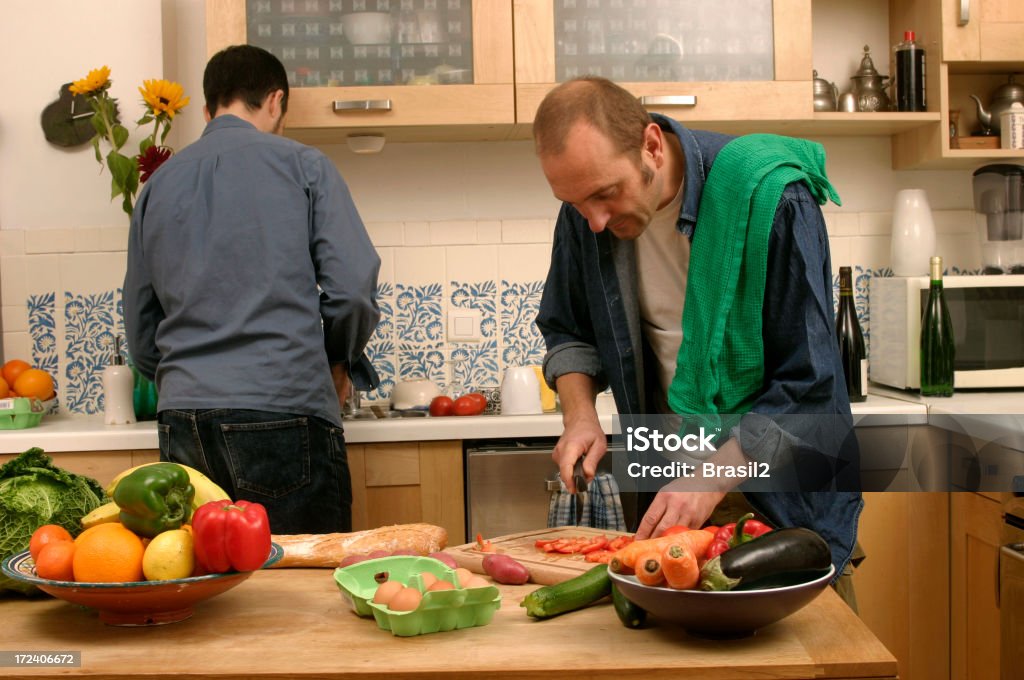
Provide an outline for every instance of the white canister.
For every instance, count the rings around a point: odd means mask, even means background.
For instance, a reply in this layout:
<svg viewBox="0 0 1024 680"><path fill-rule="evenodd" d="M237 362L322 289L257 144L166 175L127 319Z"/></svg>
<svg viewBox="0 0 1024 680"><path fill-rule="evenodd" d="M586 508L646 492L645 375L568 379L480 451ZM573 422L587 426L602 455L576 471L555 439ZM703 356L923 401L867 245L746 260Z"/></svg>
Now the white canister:
<svg viewBox="0 0 1024 680"><path fill-rule="evenodd" d="M501 415L515 415L538 414L542 413L540 385L533 367L525 366L523 367L510 367L506 369L501 386Z"/></svg>
<svg viewBox="0 0 1024 680"><path fill-rule="evenodd" d="M133 402L134 377L130 368L123 364L108 365L103 371L102 380L104 392L104 421L106 425L119 425L135 423L136 419Z"/></svg>
<svg viewBox="0 0 1024 680"><path fill-rule="evenodd" d="M1008 109L1000 114L1001 148L1006 149L1024 149L1024 106L1019 102L1014 102Z"/></svg>
<svg viewBox="0 0 1024 680"><path fill-rule="evenodd" d="M924 276L929 274L929 258L936 253L936 234L932 215L925 191L921 189L905 189L897 192L894 203L892 227L890 261L894 276Z"/></svg>

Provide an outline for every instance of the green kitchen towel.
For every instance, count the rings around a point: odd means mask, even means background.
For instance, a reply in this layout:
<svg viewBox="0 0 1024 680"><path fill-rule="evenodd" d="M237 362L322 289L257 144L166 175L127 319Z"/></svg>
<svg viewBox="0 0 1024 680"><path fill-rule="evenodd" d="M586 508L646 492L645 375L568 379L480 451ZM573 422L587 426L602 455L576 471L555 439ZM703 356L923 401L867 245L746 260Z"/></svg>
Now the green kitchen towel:
<svg viewBox="0 0 1024 680"><path fill-rule="evenodd" d="M767 267L768 243L779 200L787 184L802 180L820 205L830 199L839 206L840 200L825 174L825 152L819 143L776 135L758 134L736 138L721 149L711 168L703 191L692 246L683 321L683 338L667 399L675 414L742 414L749 410L763 383L762 308Z"/></svg>

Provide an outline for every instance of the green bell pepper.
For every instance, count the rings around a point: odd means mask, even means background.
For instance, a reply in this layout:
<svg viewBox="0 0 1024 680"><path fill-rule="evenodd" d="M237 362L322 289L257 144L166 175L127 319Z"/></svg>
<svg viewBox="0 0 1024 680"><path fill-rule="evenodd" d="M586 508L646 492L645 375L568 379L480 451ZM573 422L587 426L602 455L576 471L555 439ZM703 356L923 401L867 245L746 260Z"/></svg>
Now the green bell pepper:
<svg viewBox="0 0 1024 680"><path fill-rule="evenodd" d="M195 492L187 471L181 466L173 463L160 463L139 468L122 479L114 490L113 499L120 509L119 518L124 526L143 537L153 537L162 532L179 528L190 519L192 502Z"/></svg>

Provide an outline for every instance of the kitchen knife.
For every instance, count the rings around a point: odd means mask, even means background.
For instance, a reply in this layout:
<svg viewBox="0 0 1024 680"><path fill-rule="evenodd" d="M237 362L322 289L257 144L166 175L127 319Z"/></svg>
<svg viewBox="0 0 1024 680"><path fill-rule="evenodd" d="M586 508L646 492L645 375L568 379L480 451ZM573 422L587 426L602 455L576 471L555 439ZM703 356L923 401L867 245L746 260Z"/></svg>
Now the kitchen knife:
<svg viewBox="0 0 1024 680"><path fill-rule="evenodd" d="M584 497L588 490L588 485L583 470L583 458L582 456L575 462L573 473L573 481L575 492L575 497L576 513L575 522L578 527L582 523L585 500Z"/></svg>

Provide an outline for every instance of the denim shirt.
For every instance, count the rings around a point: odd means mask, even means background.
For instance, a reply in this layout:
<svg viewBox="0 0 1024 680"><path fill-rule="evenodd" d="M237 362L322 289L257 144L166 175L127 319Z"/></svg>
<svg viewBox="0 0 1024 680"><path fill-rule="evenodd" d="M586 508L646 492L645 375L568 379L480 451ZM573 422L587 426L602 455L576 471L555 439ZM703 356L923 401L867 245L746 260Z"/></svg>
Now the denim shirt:
<svg viewBox="0 0 1024 680"><path fill-rule="evenodd" d="M552 386L558 376L575 371L593 376L601 388L610 386L620 414L656 413L657 360L640 329L634 242L619 240L607 230L593 234L584 217L569 204L563 204L556 223L551 263L536 321L548 347L543 366L546 379ZM791 414L835 414L850 424L850 408L834 331L831 266L828 239L820 207L803 184L793 183L785 189L772 224L763 311L764 383L751 412L766 415ZM858 490L821 492L763 492L747 494L749 503L778 526L806 526L818 532L830 545L838 577L849 560L856 540L857 522L863 503ZM677 228L692 240L704 184L718 151L734 137L711 132L687 129L674 120L654 114L654 121L668 133L668 142L679 141L685 158L685 188ZM757 459L759 452L743 449L748 456Z"/></svg>

